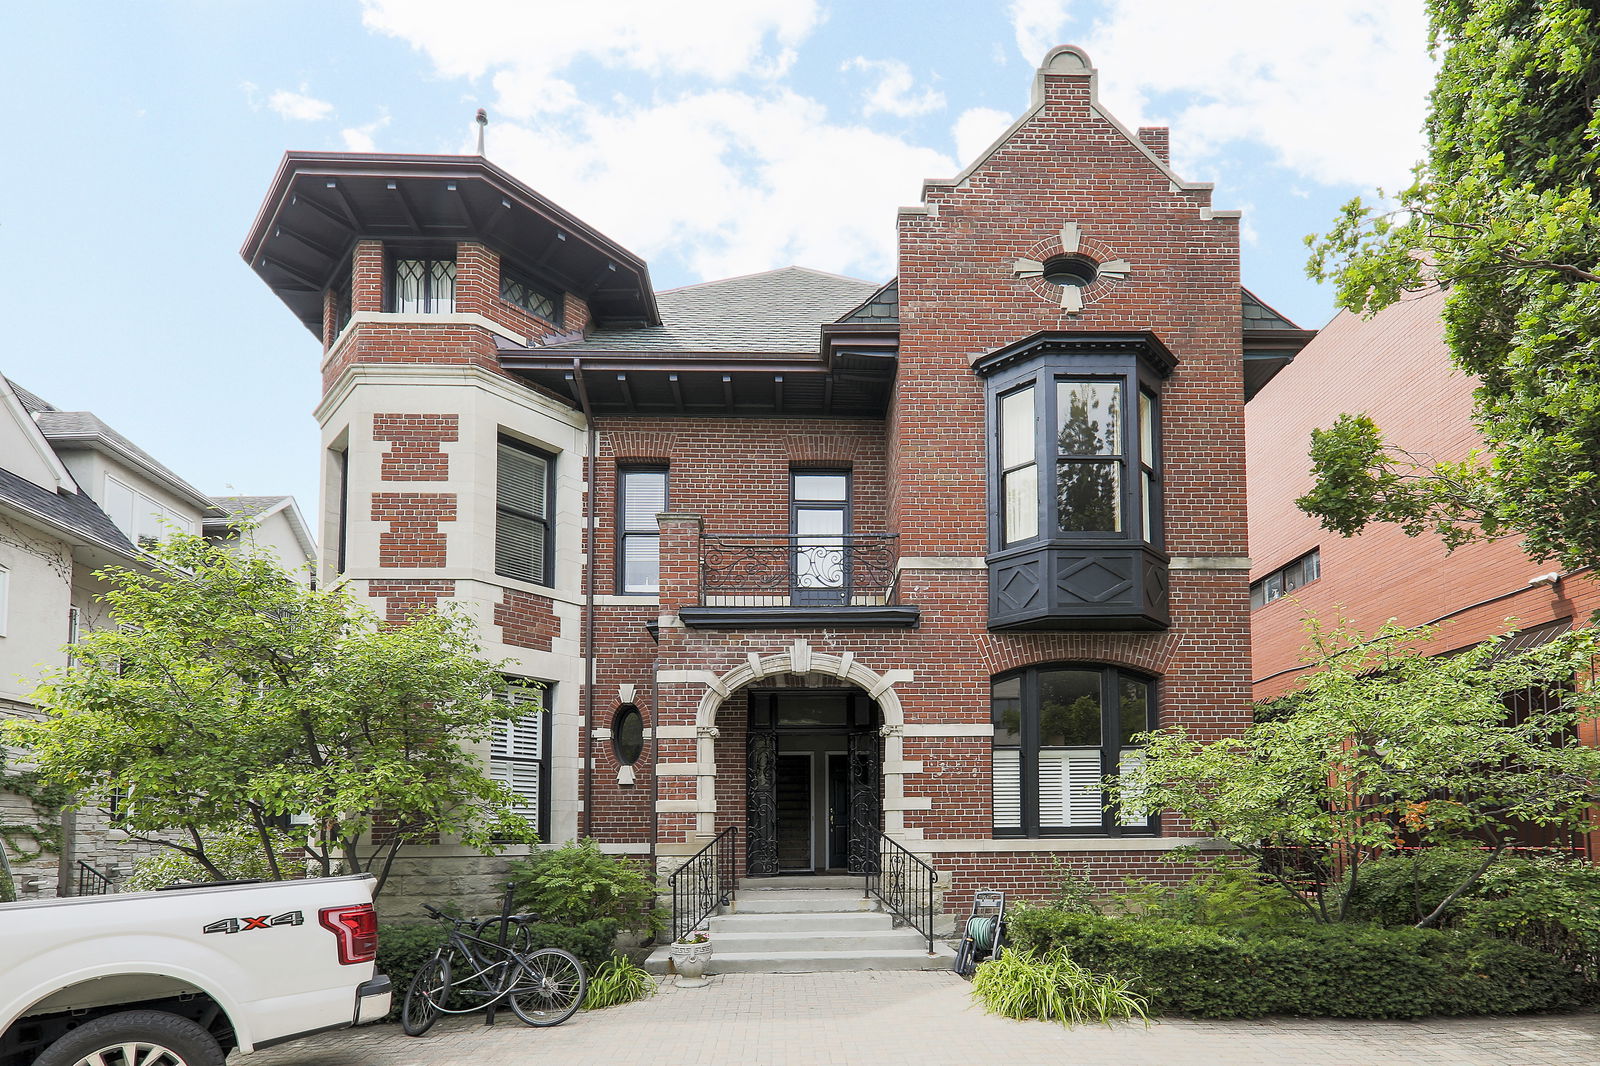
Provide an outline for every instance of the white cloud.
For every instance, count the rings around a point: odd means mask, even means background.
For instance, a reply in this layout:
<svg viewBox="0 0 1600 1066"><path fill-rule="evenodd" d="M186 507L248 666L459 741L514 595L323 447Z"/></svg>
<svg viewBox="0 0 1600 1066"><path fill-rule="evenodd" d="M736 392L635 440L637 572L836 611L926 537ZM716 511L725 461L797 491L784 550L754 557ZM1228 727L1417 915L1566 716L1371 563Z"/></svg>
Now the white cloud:
<svg viewBox="0 0 1600 1066"><path fill-rule="evenodd" d="M868 116L879 113L902 117L912 117L940 109L946 104L942 92L929 88L914 92L914 78L910 67L901 60L872 60L857 56L841 65L841 71L859 70L876 75L877 81L865 95L861 113Z"/></svg>
<svg viewBox="0 0 1600 1066"><path fill-rule="evenodd" d="M429 57L441 75L476 79L492 72L498 111L513 118L569 109L577 104L577 92L563 74L578 60L594 61L605 67L662 74L691 75L722 84L739 77L781 78L795 59L794 49L823 18L817 0L697 0L691 13L685 5L654 0L546 0L534 5L522 0L455 0L444 19L437 0L363 0L363 22L368 28L406 40Z"/></svg>
<svg viewBox="0 0 1600 1066"><path fill-rule="evenodd" d="M302 86L301 91L277 90L268 97L267 106L285 119L297 121L322 121L332 116L334 108L331 103L312 97L305 92L306 87Z"/></svg>
<svg viewBox="0 0 1600 1066"><path fill-rule="evenodd" d="M361 126L344 128L340 132L346 150L353 152L376 152L375 136L378 131L389 125L391 119L386 110L376 120Z"/></svg>
<svg viewBox="0 0 1600 1066"><path fill-rule="evenodd" d="M823 104L784 85L798 47L822 20L817 0L701 0L687 16L684 6L649 0L548 0L535 6L515 0L464 0L442 21L436 3L417 0L363 0L366 25L409 42L429 57L441 76L487 79L494 94L488 144L490 157L572 212L649 259L675 259L699 277L728 276L792 263L883 279L895 270L894 207L915 200L922 177L947 175L957 169L946 153L830 116ZM868 105L881 113L910 116L943 104L938 93L916 92L908 68L890 61L861 68L882 75ZM608 96L577 93L574 72L595 65L637 76ZM819 165L819 160L871 160L867 166Z"/></svg>
<svg viewBox="0 0 1600 1066"><path fill-rule="evenodd" d="M1321 184L1400 185L1422 150L1421 126L1434 68L1426 55L1426 18L1421 4L1358 0L1332 4L1266 3L1232 0L1200 5L1170 0L1097 5L1098 18L1089 23L1068 0L1013 0L1009 9L1018 49L1035 64L1051 46L1069 38L1083 45L1101 73L1101 95L1108 109L1127 125L1171 124L1175 165L1181 174L1210 164L1225 147L1252 142L1266 147L1279 164Z"/></svg>
<svg viewBox="0 0 1600 1066"><path fill-rule="evenodd" d="M964 168L970 164L1009 128L1018 116L994 108L978 107L966 110L958 117L952 129L959 165Z"/></svg>
<svg viewBox="0 0 1600 1066"><path fill-rule="evenodd" d="M701 278L727 276L794 263L881 279L894 271L893 207L913 198L923 176L951 174L955 167L946 155L864 127L830 122L821 104L791 92L749 93L722 88L646 107L587 108L527 124L499 124L492 141L491 155L544 194L648 258L671 253ZM817 167L817 159L872 159L870 167Z"/></svg>

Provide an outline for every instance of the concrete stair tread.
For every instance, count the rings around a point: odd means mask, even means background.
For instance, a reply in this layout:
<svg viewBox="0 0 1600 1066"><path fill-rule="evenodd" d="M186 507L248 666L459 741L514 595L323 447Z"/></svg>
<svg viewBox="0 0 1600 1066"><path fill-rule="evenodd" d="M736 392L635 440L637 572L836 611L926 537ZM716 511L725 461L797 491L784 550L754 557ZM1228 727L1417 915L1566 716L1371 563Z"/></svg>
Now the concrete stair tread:
<svg viewBox="0 0 1600 1066"><path fill-rule="evenodd" d="M858 875L796 875L765 878L742 878L738 884L738 892L756 892L802 890L839 890L852 889L858 892L863 891L864 879Z"/></svg>
<svg viewBox="0 0 1600 1066"><path fill-rule="evenodd" d="M714 936L723 933L740 933L770 930L774 932L812 930L835 931L873 931L893 928L893 917L885 911L850 910L795 913L744 913L722 914L711 917L708 924Z"/></svg>

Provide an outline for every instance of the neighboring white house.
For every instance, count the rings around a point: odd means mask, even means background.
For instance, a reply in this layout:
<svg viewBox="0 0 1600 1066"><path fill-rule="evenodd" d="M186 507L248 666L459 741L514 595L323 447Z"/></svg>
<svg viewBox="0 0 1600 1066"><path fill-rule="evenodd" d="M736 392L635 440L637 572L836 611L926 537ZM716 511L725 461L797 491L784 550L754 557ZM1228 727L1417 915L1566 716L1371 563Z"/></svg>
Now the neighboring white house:
<svg viewBox="0 0 1600 1066"><path fill-rule="evenodd" d="M0 376L0 717L37 713L28 696L44 673L68 664L68 648L80 633L110 622L94 572L108 565L143 566L149 557L140 545L178 529L219 540L234 535L231 527L242 520L254 524L252 539L273 551L288 568L309 577L316 549L292 497L208 497L91 413L62 410ZM15 853L9 857L19 892L41 896L75 893L82 862L101 870L124 867L143 850L111 830L97 804L88 804L62 817L63 848L24 862ZM38 814L24 797L0 790L0 826L36 823ZM7 752L12 763L26 762L23 753Z"/></svg>

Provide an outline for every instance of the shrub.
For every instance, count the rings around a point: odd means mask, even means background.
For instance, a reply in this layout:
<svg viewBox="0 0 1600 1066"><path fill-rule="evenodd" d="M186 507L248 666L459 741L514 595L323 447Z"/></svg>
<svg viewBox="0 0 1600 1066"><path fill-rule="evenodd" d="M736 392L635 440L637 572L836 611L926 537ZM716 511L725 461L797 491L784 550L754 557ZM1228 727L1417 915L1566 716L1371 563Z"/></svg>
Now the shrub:
<svg viewBox="0 0 1600 1066"><path fill-rule="evenodd" d="M987 1011L1011 1018L1053 1020L1069 1026L1086 1022L1103 1022L1134 1017L1147 1020L1145 999L1131 990L1127 982L1113 976L1093 973L1071 960L1058 948L1041 956L1025 951L1010 951L979 965L973 977L972 992L984 1004Z"/></svg>
<svg viewBox="0 0 1600 1066"><path fill-rule="evenodd" d="M1152 1011L1211 1017L1250 1017L1271 1014L1387 1018L1568 1009L1581 1002L1582 982L1561 960L1523 946L1465 932L1315 924L1263 934L1193 926L1162 919L1109 918L1055 913L1046 908L1019 907L1013 911L1007 932L1013 949L1037 954L1058 949L1089 972L1122 976L1134 991L1148 997Z"/></svg>
<svg viewBox="0 0 1600 1066"><path fill-rule="evenodd" d="M590 974L583 1006L585 1010L602 1009L647 997L655 993L656 985L651 975L624 955L614 954Z"/></svg>
<svg viewBox="0 0 1600 1066"><path fill-rule="evenodd" d="M1392 926L1412 925L1430 913L1483 862L1484 856L1478 852L1426 847L1406 856L1392 856L1371 860L1358 867L1355 887L1351 889L1347 880L1330 893L1330 913L1337 913L1342 903L1346 921L1371 922Z"/></svg>
<svg viewBox="0 0 1600 1066"><path fill-rule="evenodd" d="M1471 896L1461 902L1456 920L1461 928L1499 937L1563 958L1592 984L1600 982L1600 868L1586 862L1553 858L1507 860L1490 868Z"/></svg>
<svg viewBox="0 0 1600 1066"><path fill-rule="evenodd" d="M253 832L203 838L205 853L227 880L257 879L274 880L273 874L260 838ZM215 879L196 859L175 849L164 849L137 862L133 871L120 887L122 891L143 891L157 889L171 884L211 882ZM280 870L285 877L304 876L304 865L297 866L282 857L293 845L293 841L277 836L273 842L280 861Z"/></svg>
<svg viewBox="0 0 1600 1066"><path fill-rule="evenodd" d="M593 839L586 839L541 852L511 865L514 903L519 909L534 912L548 922L576 924L598 919L612 920L621 928L659 933L665 924L657 907L655 886L640 864L632 860L603 854Z"/></svg>
<svg viewBox="0 0 1600 1066"><path fill-rule="evenodd" d="M1145 917L1166 919L1189 924L1248 932L1261 932L1302 926L1311 918L1310 911L1293 900L1280 885L1263 881L1253 870L1219 864L1196 874L1185 883L1177 886L1153 881L1130 881L1128 890L1118 895L1115 900L1124 909Z"/></svg>
<svg viewBox="0 0 1600 1066"><path fill-rule="evenodd" d="M588 973L593 974L610 959L619 928L618 923L611 919L594 919L569 926L553 923L533 923L528 926L533 950L548 947L557 948L570 952L582 961Z"/></svg>

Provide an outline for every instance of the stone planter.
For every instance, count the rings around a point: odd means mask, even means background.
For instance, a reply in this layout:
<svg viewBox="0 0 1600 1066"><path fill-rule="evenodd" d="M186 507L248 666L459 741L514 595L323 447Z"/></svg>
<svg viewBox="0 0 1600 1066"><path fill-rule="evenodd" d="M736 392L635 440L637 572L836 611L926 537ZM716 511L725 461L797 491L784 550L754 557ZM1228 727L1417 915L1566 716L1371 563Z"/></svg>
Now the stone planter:
<svg viewBox="0 0 1600 1066"><path fill-rule="evenodd" d="M703 987L709 983L704 977L705 969L712 956L712 943L708 940L700 943L673 943L668 950L677 976L675 983L676 987L685 988Z"/></svg>

